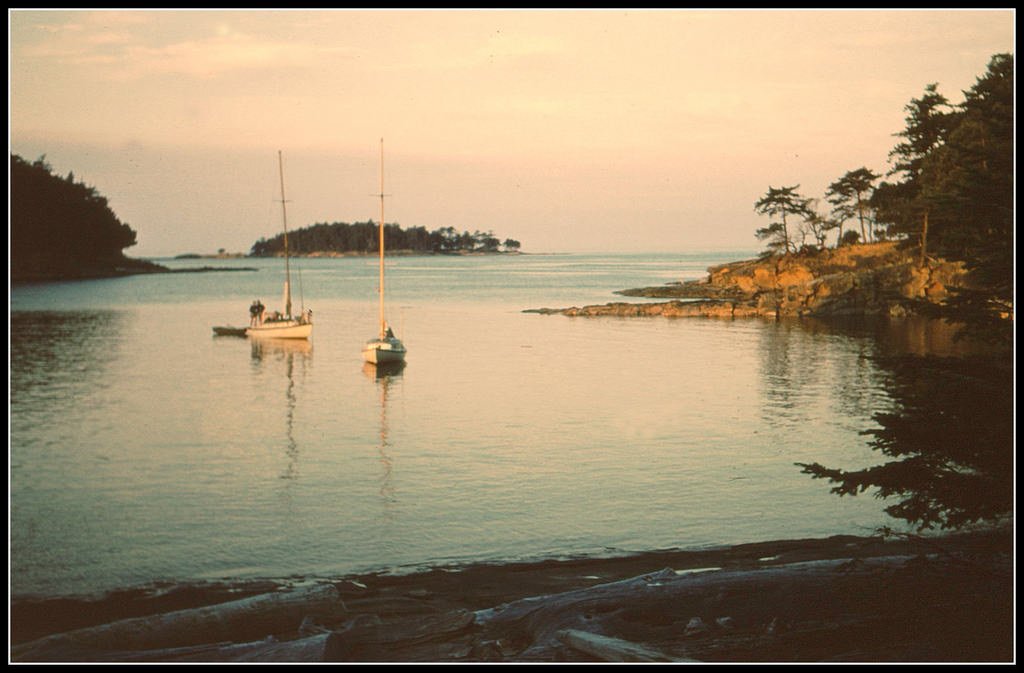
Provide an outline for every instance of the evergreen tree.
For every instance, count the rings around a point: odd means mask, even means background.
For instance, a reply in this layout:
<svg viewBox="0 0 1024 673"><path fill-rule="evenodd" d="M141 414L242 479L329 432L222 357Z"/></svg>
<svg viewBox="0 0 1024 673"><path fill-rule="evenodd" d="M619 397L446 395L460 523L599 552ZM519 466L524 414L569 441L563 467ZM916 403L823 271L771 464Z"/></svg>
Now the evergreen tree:
<svg viewBox="0 0 1024 673"><path fill-rule="evenodd" d="M873 183L880 177L865 167L855 170L849 171L841 178L830 185L826 193L826 198L833 206L833 215L840 224L837 240L837 247L842 238L841 223L855 216L859 219L861 234L861 240L868 243L868 229L865 225L865 214L869 209L869 194L873 189Z"/></svg>
<svg viewBox="0 0 1024 673"><path fill-rule="evenodd" d="M1012 55L1002 54L992 57L988 70L965 95L946 143L929 156L923 168L924 193L933 205L936 215L931 236L933 250L945 258L964 262L970 273L970 286L957 290L941 309L942 316L965 324L967 332L1009 345L1012 341L1012 319L1014 291L1013 257L1014 243L1014 161L1014 84Z"/></svg>
<svg viewBox="0 0 1024 673"><path fill-rule="evenodd" d="M755 203L755 211L759 214L771 217L780 216L779 220L771 223L766 227L757 230L755 234L759 240L768 240L767 247L770 252L780 252L784 254L795 252L796 247L790 237L787 216L792 215L802 216L807 214L807 201L796 192L800 185L789 187L774 188L770 186L767 194Z"/></svg>
<svg viewBox="0 0 1024 673"><path fill-rule="evenodd" d="M926 161L931 154L945 142L953 121L953 115L948 101L937 89L937 82L927 85L924 95L905 106L907 127L895 135L904 139L888 154L892 167L887 176L898 176L903 180L893 185L884 183L877 189L871 202L881 221L887 224L890 233L907 237L914 237L920 243L922 263L927 253L929 221L934 206L924 188L926 181L922 179Z"/></svg>
<svg viewBox="0 0 1024 673"><path fill-rule="evenodd" d="M818 199L808 199L806 203L806 213L804 217L803 227L814 237L816 247L823 250L826 246L826 239L829 232L839 226L837 220L829 218L821 214L818 210Z"/></svg>

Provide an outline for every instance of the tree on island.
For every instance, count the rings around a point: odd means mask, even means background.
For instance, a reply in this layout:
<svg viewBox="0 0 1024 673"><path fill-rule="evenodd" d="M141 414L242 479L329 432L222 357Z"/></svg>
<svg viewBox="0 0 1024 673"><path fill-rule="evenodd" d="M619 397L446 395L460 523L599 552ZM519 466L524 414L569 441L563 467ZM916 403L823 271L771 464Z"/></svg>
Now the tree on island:
<svg viewBox="0 0 1024 673"><path fill-rule="evenodd" d="M806 202L807 211L802 222L799 226L802 236L811 235L815 241L815 249L820 250L826 248L826 239L829 231L839 226L838 222L834 219L822 215L818 210L819 203L817 199L808 199Z"/></svg>
<svg viewBox="0 0 1024 673"><path fill-rule="evenodd" d="M870 194L873 190L873 183L880 177L865 167L849 171L841 178L831 184L825 194L826 198L833 206L832 213L838 223L837 247L843 241L842 230L842 223L857 216L860 226L860 241L869 242L868 230L865 226L865 214L869 208L868 201Z"/></svg>
<svg viewBox="0 0 1024 673"><path fill-rule="evenodd" d="M888 224L889 231L902 236L919 240L922 263L926 255L930 215L934 205L929 198L924 172L927 159L944 144L954 120L948 99L937 91L937 83L927 85L924 95L905 106L907 127L895 135L904 139L888 154L892 167L887 176L898 176L903 180L894 184L882 182L871 199L881 221Z"/></svg>
<svg viewBox="0 0 1024 673"><path fill-rule="evenodd" d="M105 198L93 188L75 180L72 172L65 179L55 175L43 156L30 164L18 155L11 154L10 186L11 194L10 214L11 268L13 279L58 278L88 277L112 273L129 261L123 254L124 249L136 244L136 233L126 224L119 221ZM132 264L142 264L137 260L132 260Z"/></svg>
<svg viewBox="0 0 1024 673"><path fill-rule="evenodd" d="M796 247L793 243L790 236L787 219L787 215L804 216L809 214L807 200L796 192L800 185L789 187L774 188L770 186L767 194L755 203L755 211L759 214L771 217L781 216L780 221L772 222L766 227L757 230L756 235L759 240L768 240L767 247L769 251L780 251L784 254L796 251Z"/></svg>
<svg viewBox="0 0 1024 673"><path fill-rule="evenodd" d="M1012 56L1004 54L993 57L988 71L965 95L965 101L959 106L946 142L927 158L922 172L923 194L933 204L930 240L931 249L944 258L964 262L970 273L970 285L956 290L940 309L941 317L965 323L967 333L1004 345L1012 344L1012 320L1014 296L1014 85Z"/></svg>

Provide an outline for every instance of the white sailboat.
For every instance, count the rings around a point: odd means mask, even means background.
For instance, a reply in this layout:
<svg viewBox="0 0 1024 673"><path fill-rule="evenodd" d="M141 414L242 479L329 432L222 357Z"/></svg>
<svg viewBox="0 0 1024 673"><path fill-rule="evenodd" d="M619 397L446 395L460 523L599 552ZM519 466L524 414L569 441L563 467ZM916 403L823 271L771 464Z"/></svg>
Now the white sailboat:
<svg viewBox="0 0 1024 673"><path fill-rule="evenodd" d="M383 137L381 141L380 182L380 197L379 274L378 292L379 300L379 318L380 330L378 336L367 341L363 349L363 357L367 362L375 364L385 364L405 361L406 349L401 340L395 336L385 317L384 304L384 228Z"/></svg>
<svg viewBox="0 0 1024 673"><path fill-rule="evenodd" d="M284 290L284 311L267 314L258 299L251 308L251 324L244 332L249 337L264 338L309 339L313 329L312 310L302 308L298 316L293 316L290 288L290 266L287 233L287 219L282 156L279 149L279 167L284 236L284 252L286 275Z"/></svg>

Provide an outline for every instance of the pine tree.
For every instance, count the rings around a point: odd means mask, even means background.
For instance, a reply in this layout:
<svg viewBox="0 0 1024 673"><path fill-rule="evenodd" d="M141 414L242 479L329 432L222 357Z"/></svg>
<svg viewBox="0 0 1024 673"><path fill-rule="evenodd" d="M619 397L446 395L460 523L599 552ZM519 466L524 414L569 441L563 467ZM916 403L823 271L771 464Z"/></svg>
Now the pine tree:
<svg viewBox="0 0 1024 673"><path fill-rule="evenodd" d="M779 220L771 223L766 227L756 230L755 235L760 240L768 240L767 247L770 252L779 252L786 254L796 251L796 247L790 236L787 215L793 215L802 216L807 215L807 200L796 192L800 185L789 187L774 188L770 186L766 195L756 202L754 208L757 213L771 217L780 216Z"/></svg>

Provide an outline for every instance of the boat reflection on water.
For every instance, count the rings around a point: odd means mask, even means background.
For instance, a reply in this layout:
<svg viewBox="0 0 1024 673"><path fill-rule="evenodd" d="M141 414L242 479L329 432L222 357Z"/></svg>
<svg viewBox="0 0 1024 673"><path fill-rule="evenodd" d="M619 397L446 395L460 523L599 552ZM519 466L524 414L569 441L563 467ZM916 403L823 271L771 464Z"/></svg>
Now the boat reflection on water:
<svg viewBox="0 0 1024 673"><path fill-rule="evenodd" d="M286 403L286 440L285 453L288 463L279 478L289 480L298 479L297 465L299 456L297 443L294 437L294 431L296 401L295 384L296 364L304 375L307 364L311 361L312 345L309 341L292 339L251 339L251 359L256 367L272 360L283 361L287 380L285 391Z"/></svg>
<svg viewBox="0 0 1024 673"><path fill-rule="evenodd" d="M250 340L251 348L251 356L254 361L260 361L267 357L276 357L286 359L291 366L294 362L294 355L300 355L304 361L312 351L312 343L306 340L286 339L256 339Z"/></svg>
<svg viewBox="0 0 1024 673"><path fill-rule="evenodd" d="M381 480L380 495L386 504L392 504L395 499L395 489L392 481L393 459L390 452L390 446L388 438L388 396L391 386L402 378L402 374L407 364L403 361L375 364L367 362L363 364L363 373L369 378L376 382L380 390L380 402L381 408L379 441L378 449L383 470Z"/></svg>
<svg viewBox="0 0 1024 673"><path fill-rule="evenodd" d="M368 362L363 364L363 371L365 375L378 381L389 381L393 379L401 378L403 370L405 369L407 363L403 361L373 364Z"/></svg>

